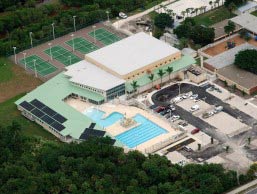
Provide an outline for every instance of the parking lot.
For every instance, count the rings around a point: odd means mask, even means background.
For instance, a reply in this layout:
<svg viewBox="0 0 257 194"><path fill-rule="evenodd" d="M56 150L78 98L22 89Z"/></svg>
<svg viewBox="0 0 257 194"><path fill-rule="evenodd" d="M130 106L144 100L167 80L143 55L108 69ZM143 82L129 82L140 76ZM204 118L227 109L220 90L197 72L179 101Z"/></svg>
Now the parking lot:
<svg viewBox="0 0 257 194"><path fill-rule="evenodd" d="M167 87L154 93L151 98L156 107L161 106L166 107L171 105L176 109L170 114L179 116L179 120L171 122L181 128L181 121L187 125L182 127L187 133L187 138L195 139L194 141L181 143L180 147L171 145L167 150L171 159L172 157L172 153L176 151L177 152L192 162L201 162L210 160L214 157L217 157L232 168L237 168L239 160L245 161L238 167L243 170L250 164L249 160L257 160L257 146L245 147L249 136L253 140L257 139L257 131L255 115L249 114L254 110L246 108L247 102L235 95L233 95L228 91L215 85L208 83L198 86L188 83L179 83ZM197 128L201 130L195 134L191 134L191 131ZM233 98L236 99L237 104L233 104ZM198 150L199 143L201 146L201 150ZM237 158L232 160L232 156ZM212 139L214 142L211 144Z"/></svg>

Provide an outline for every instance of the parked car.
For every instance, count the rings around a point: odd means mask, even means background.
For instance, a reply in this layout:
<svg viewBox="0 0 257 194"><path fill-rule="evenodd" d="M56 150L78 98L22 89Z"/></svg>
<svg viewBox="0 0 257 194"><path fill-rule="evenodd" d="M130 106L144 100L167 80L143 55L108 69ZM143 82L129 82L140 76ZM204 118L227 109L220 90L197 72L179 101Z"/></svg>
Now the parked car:
<svg viewBox="0 0 257 194"><path fill-rule="evenodd" d="M175 111L176 110L174 106L173 105L169 105L169 109L172 111Z"/></svg>
<svg viewBox="0 0 257 194"><path fill-rule="evenodd" d="M181 102L183 99L183 98L179 96L173 99L174 104L175 103Z"/></svg>
<svg viewBox="0 0 257 194"><path fill-rule="evenodd" d="M197 98L198 98L198 94L194 94L192 95L191 95L190 99L193 100Z"/></svg>
<svg viewBox="0 0 257 194"><path fill-rule="evenodd" d="M193 135L199 132L201 130L199 128L195 128L195 129L191 131L192 136Z"/></svg>
<svg viewBox="0 0 257 194"><path fill-rule="evenodd" d="M152 105L148 108L153 109L154 109L158 107L158 105L154 105L156 104Z"/></svg>
<svg viewBox="0 0 257 194"><path fill-rule="evenodd" d="M187 146L185 146L181 149L188 152L194 151L192 149Z"/></svg>
<svg viewBox="0 0 257 194"><path fill-rule="evenodd" d="M163 116L164 116L170 112L172 110L166 109L162 111L159 113Z"/></svg>
<svg viewBox="0 0 257 194"><path fill-rule="evenodd" d="M120 11L119 16L120 18L125 19L128 17L125 13L121 12Z"/></svg>
<svg viewBox="0 0 257 194"><path fill-rule="evenodd" d="M168 119L173 116L172 115L170 112L169 114L165 115L165 118Z"/></svg>
<svg viewBox="0 0 257 194"><path fill-rule="evenodd" d="M197 102L201 100L200 98L196 98L195 97L194 102Z"/></svg>
<svg viewBox="0 0 257 194"><path fill-rule="evenodd" d="M217 113L221 112L223 110L223 106L219 106L215 107L213 112L216 114Z"/></svg>
<svg viewBox="0 0 257 194"><path fill-rule="evenodd" d="M183 127L187 126L189 124L186 122L182 121L177 124Z"/></svg>
<svg viewBox="0 0 257 194"><path fill-rule="evenodd" d="M170 118L172 122L174 122L180 119L180 116L178 115L174 115Z"/></svg>
<svg viewBox="0 0 257 194"><path fill-rule="evenodd" d="M194 105L190 108L190 112L194 112L200 109L199 105Z"/></svg>
<svg viewBox="0 0 257 194"><path fill-rule="evenodd" d="M164 110L165 110L165 107L161 106L157 107L159 108L154 109L155 112L159 113Z"/></svg>
<svg viewBox="0 0 257 194"><path fill-rule="evenodd" d="M205 119L210 117L214 115L214 112L212 111L208 112L203 113L202 118L204 118Z"/></svg>

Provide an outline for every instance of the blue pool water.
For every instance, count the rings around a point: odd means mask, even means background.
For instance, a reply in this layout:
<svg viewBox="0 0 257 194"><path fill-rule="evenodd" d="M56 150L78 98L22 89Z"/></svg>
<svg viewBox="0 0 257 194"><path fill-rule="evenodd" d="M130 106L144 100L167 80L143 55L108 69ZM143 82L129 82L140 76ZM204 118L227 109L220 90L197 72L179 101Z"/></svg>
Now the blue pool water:
<svg viewBox="0 0 257 194"><path fill-rule="evenodd" d="M90 118L98 124L103 127L107 127L112 125L118 121L122 118L123 118L123 115L121 113L115 112L111 113L110 115L103 119L105 112L99 110L94 108L93 108L84 112L84 114Z"/></svg>
<svg viewBox="0 0 257 194"><path fill-rule="evenodd" d="M124 144L130 148L133 148L140 144L141 144L153 138L162 134L167 133L167 131L156 124L149 120L143 116L139 114L137 114L134 118L134 120L138 123L140 123L140 125L129 130L116 136L115 138L120 141Z"/></svg>

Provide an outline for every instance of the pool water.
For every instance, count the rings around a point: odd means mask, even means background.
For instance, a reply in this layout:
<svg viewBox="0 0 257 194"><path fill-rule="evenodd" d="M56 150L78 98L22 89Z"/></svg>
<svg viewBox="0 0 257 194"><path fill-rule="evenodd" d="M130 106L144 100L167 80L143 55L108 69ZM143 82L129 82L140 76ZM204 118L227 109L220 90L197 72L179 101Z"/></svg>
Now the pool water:
<svg viewBox="0 0 257 194"><path fill-rule="evenodd" d="M169 132L164 129L160 127L156 124L146 118L140 114L138 114L134 117L133 117L136 122L141 124L129 130L116 136L115 138L120 141L125 145L129 147L129 148L133 148L140 144L141 144L147 141L160 135Z"/></svg>
<svg viewBox="0 0 257 194"><path fill-rule="evenodd" d="M94 108L92 108L87 110L83 113L87 116L102 127L107 127L112 125L117 122L123 118L123 115L121 113L115 112L112 113L105 118L103 119L105 112L102 111Z"/></svg>

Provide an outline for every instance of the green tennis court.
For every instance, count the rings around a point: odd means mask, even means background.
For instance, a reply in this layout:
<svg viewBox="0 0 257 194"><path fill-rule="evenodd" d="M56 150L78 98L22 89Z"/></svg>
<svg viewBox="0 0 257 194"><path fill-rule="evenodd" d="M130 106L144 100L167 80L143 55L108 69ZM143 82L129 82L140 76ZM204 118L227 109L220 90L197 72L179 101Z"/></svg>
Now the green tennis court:
<svg viewBox="0 0 257 194"><path fill-rule="evenodd" d="M77 50L82 53L85 54L89 53L98 49L98 48L94 43L90 42L85 39L81 37L78 37L68 41L65 43L67 44L71 47L73 47L73 40L74 42L74 49Z"/></svg>
<svg viewBox="0 0 257 194"><path fill-rule="evenodd" d="M48 62L43 60L43 59L36 55L32 55L28 57L27 57L24 59L20 60L21 65L22 64L33 71L36 69L37 73L42 76L45 76L56 71L57 69L56 67L52 65ZM34 59L35 61L35 66L34 63Z"/></svg>
<svg viewBox="0 0 257 194"><path fill-rule="evenodd" d="M95 36L96 40L97 40L104 44L104 45L108 45L118 41L122 39L121 38L114 34L108 31L103 28L102 28L95 30ZM92 32L89 32L89 35L94 38L94 31L90 31Z"/></svg>
<svg viewBox="0 0 257 194"><path fill-rule="evenodd" d="M55 46L51 48L51 52L50 53L50 48L45 50L44 52L48 55L51 56L52 54L53 59L55 59L60 62L66 66L68 66L70 65L78 62L82 60L81 59L75 55L73 53L58 45L56 46Z"/></svg>

